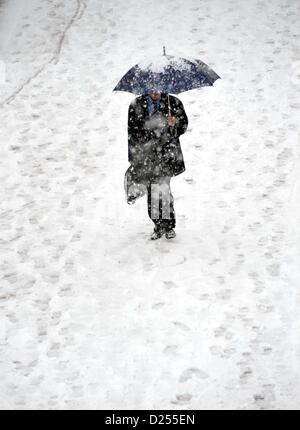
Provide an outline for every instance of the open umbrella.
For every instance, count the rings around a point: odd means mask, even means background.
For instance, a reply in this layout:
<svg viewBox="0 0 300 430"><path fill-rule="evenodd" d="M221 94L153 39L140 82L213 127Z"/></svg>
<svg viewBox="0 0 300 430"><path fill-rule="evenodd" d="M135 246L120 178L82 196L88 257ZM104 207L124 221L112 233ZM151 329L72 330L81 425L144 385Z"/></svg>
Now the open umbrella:
<svg viewBox="0 0 300 430"><path fill-rule="evenodd" d="M149 60L145 60L134 66L125 74L115 87L113 91L123 91L130 92L134 94L167 93L176 94L193 89L199 88L205 86L212 86L215 81L220 78L209 66L200 60L187 58L175 57L170 55L166 55L165 47L163 47L163 55Z"/></svg>

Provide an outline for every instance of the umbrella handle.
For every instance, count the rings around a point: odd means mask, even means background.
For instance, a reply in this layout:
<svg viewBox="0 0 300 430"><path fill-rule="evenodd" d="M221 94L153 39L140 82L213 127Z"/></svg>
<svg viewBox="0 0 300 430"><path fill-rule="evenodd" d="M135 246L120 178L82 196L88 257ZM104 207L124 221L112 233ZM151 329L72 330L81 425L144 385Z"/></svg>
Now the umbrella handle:
<svg viewBox="0 0 300 430"><path fill-rule="evenodd" d="M171 115L171 109L170 104L169 93L168 96L168 113L170 117ZM170 126L169 129L170 127L171 134L176 136L176 130L174 130L174 128Z"/></svg>

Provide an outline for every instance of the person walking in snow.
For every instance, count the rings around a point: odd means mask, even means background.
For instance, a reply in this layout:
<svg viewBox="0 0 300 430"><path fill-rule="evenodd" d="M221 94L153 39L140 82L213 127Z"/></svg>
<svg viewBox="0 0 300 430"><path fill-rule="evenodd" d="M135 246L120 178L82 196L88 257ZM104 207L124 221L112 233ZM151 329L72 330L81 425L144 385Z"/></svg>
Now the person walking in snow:
<svg viewBox="0 0 300 430"><path fill-rule="evenodd" d="M175 230L176 220L174 206L174 199L170 187L170 178L185 172L185 166L179 138L188 128L188 119L182 103L177 97L162 93L152 93L139 96L130 104L128 114L128 158L134 173L135 181L145 185L147 192L148 215L154 223L154 231L151 236L152 240L161 238L164 234L167 239L176 237Z"/></svg>

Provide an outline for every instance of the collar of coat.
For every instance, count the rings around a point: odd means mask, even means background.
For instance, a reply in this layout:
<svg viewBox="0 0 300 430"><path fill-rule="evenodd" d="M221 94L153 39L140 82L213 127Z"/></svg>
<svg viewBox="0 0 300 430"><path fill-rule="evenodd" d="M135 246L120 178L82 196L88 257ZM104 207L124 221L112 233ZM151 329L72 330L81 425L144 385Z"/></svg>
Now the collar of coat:
<svg viewBox="0 0 300 430"><path fill-rule="evenodd" d="M163 112L167 113L168 111L168 94L164 93L161 93L160 106L160 111ZM146 114L148 114L148 94L147 94L140 96L140 102L144 109L146 110ZM170 95L170 103L172 107L171 100L173 96Z"/></svg>

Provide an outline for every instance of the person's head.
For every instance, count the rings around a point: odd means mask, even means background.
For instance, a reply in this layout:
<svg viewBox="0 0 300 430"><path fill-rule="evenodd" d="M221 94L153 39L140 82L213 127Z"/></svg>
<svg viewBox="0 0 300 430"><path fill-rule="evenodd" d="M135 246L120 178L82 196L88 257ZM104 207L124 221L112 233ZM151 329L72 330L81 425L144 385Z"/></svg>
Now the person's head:
<svg viewBox="0 0 300 430"><path fill-rule="evenodd" d="M161 95L161 93L150 93L149 95L152 99L153 100L155 101L158 100Z"/></svg>

